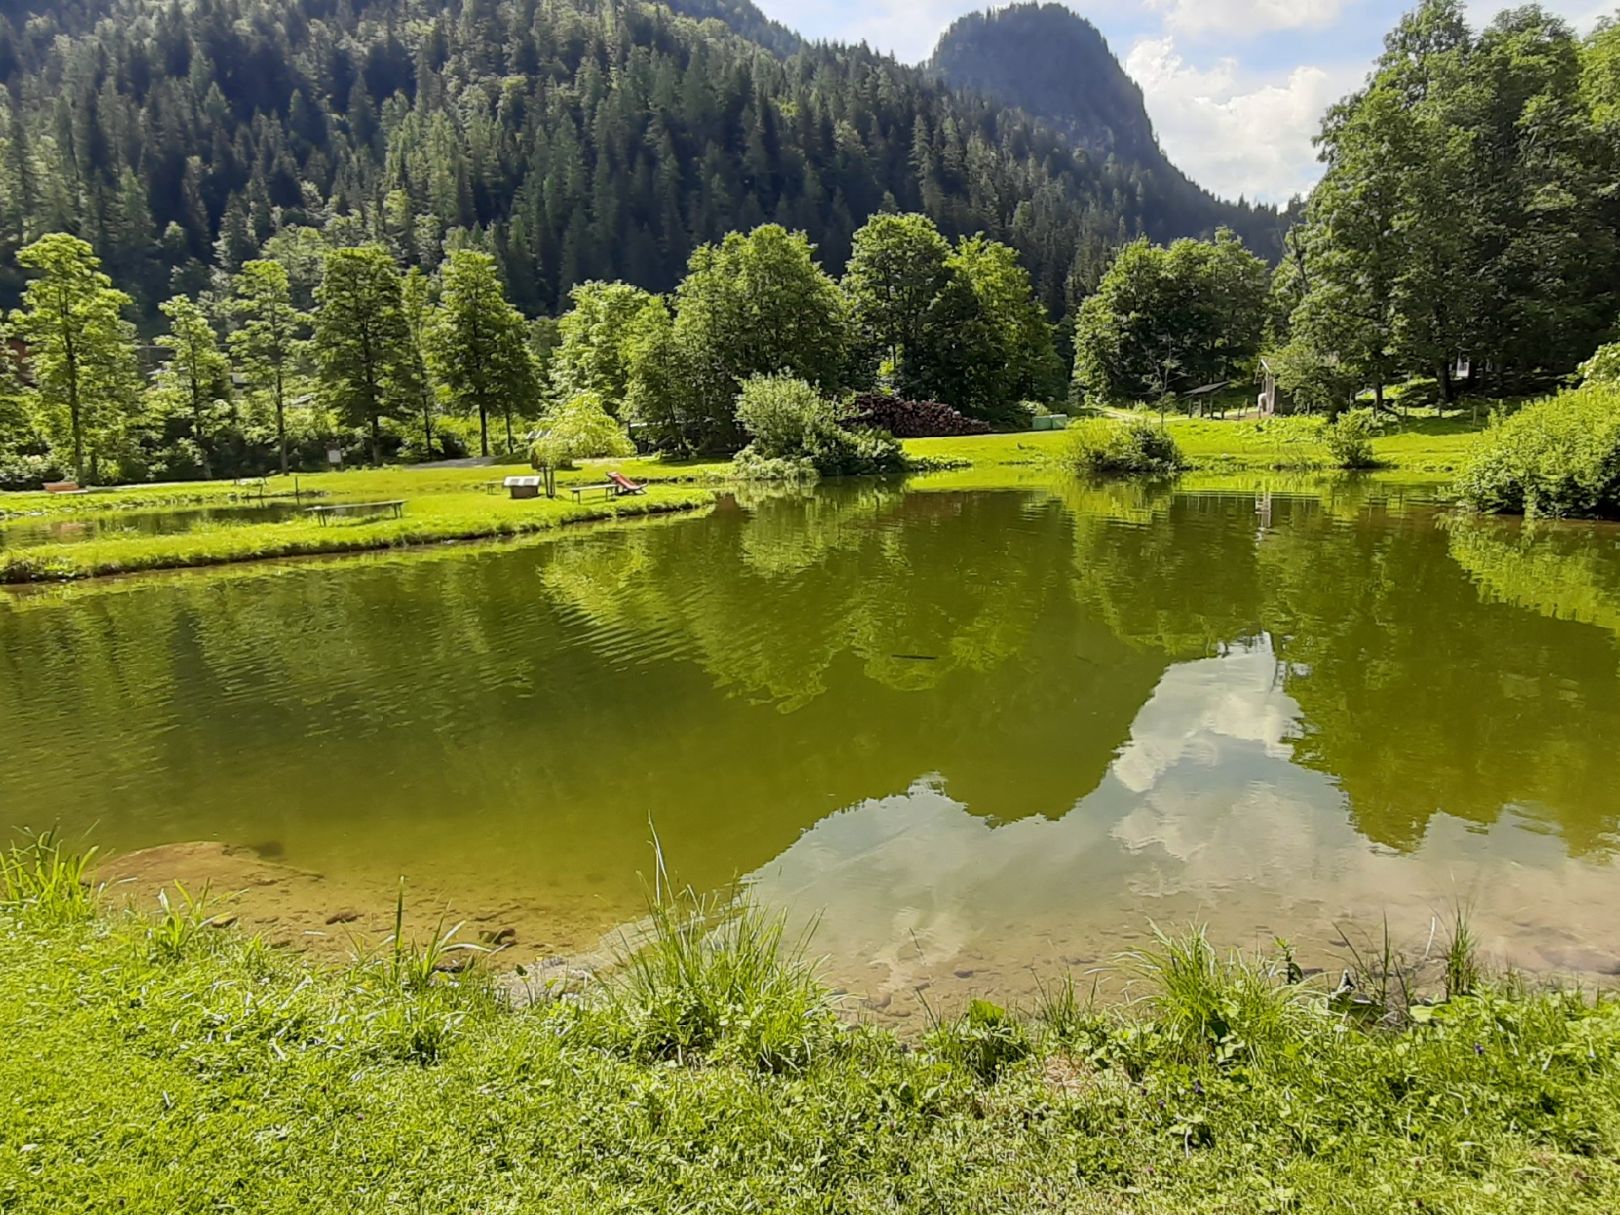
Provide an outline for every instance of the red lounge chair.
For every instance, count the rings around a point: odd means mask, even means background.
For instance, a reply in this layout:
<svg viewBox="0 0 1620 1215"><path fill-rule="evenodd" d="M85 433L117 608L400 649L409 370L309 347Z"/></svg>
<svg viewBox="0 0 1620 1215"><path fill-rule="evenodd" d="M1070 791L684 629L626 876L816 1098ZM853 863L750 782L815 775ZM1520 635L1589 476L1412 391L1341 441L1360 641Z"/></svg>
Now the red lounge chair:
<svg viewBox="0 0 1620 1215"><path fill-rule="evenodd" d="M607 478L616 488L615 496L623 496L646 493L646 487L642 484L633 481L623 474L615 471L606 474Z"/></svg>

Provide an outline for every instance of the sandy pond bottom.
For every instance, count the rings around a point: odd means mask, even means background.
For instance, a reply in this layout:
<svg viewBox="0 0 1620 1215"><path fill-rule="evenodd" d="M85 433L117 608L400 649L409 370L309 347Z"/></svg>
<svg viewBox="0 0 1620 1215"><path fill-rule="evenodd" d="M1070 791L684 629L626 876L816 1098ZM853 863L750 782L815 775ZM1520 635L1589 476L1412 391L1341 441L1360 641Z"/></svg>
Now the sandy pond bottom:
<svg viewBox="0 0 1620 1215"><path fill-rule="evenodd" d="M815 933L809 948L858 1014L903 1023L982 994L1018 1003L1067 972L1083 985L1163 927L1203 921L1220 944L1254 950L1288 938L1304 964L1334 972L1383 922L1409 956L1439 947L1459 903L1496 963L1601 982L1620 970L1616 739L1620 714L1620 532L1458 522L1415 493L1363 484L1211 491L1062 485L995 492L843 486L805 495L740 495L706 518L606 529L519 546L168 576L0 603L0 823L83 832L109 854L102 873L118 896L152 908L158 886L178 878L264 938L336 959L387 936L403 874L409 937L464 921L463 940L501 940L500 966L566 956L596 963L644 912L654 830L679 879L707 892L735 883Z"/></svg>

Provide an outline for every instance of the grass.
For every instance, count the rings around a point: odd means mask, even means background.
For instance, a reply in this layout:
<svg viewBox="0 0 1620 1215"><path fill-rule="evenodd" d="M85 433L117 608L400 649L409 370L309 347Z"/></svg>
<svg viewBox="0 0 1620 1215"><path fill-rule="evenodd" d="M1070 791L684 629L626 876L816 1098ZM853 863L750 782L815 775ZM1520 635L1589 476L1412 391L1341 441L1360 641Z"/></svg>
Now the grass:
<svg viewBox="0 0 1620 1215"><path fill-rule="evenodd" d="M391 943L348 969L328 970L239 934L195 900L176 899L156 918L108 910L81 883L72 894L52 875L76 862L48 842L22 845L0 897L0 1209L20 1213L72 1211L429 1212L1127 1212L1572 1213L1613 1211L1620 1194L1620 1002L1470 978L1471 995L1434 991L1399 1031L1336 1013L1321 988L1289 981L1274 960L1219 956L1200 932L1163 936L1130 964L1143 998L1128 1008L1101 1008L1055 983L1033 1017L978 1000L913 1043L829 1017L832 999L770 917L697 899L666 901L612 994L510 1008L482 970L443 967L444 933L434 930L435 954L406 946L403 907Z"/></svg>
<svg viewBox="0 0 1620 1215"><path fill-rule="evenodd" d="M275 557L342 553L541 532L571 523L696 509L713 502L712 491L691 486L654 484L645 495L579 503L567 498L514 501L503 495L438 487L426 481L395 487L407 501L403 518L335 519L325 525L308 518L236 525L218 523L171 535L120 535L26 548L0 550L0 583L60 581L149 570L219 565ZM360 498L389 492L389 482L382 482Z"/></svg>
<svg viewBox="0 0 1620 1215"><path fill-rule="evenodd" d="M1194 469L1202 472L1280 471L1326 471L1334 466L1318 436L1314 419L1277 418L1268 421L1171 418L1164 425ZM1461 466L1486 423L1465 413L1446 416L1417 415L1379 434L1372 442L1373 455L1381 469L1409 474L1449 474ZM904 441L905 454L947 467L956 462L976 468L1032 466L1062 461L1073 439L1069 432L1057 431Z"/></svg>
<svg viewBox="0 0 1620 1215"><path fill-rule="evenodd" d="M469 467L431 467L393 466L246 479L111 487L70 495L35 492L0 492L0 519L36 516L74 516L147 509L247 505L266 500L286 500L301 496L353 501L416 496L423 493L476 492L507 475L531 471L523 463ZM605 465L646 483L710 483L728 476L727 462L678 461L654 456L586 463L558 476L560 486L601 480Z"/></svg>

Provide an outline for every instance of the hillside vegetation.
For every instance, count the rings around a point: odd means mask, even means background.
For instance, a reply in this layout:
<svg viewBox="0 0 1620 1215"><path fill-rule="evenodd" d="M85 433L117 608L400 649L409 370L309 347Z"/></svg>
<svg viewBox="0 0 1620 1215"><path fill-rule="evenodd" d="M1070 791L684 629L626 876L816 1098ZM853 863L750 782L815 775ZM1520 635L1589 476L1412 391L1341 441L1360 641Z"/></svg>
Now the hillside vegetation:
<svg viewBox="0 0 1620 1215"><path fill-rule="evenodd" d="M164 297L204 290L213 271L233 273L273 241L295 246L305 226L340 244L382 238L405 264L434 269L450 247L469 245L495 253L514 301L527 312L556 311L577 282L619 278L659 292L673 286L697 245L771 221L808 232L829 270L841 269L855 229L880 207L924 211L952 237L982 231L1017 247L1048 309L1061 311L1072 272L1094 281L1111 244L1142 231L1160 238L1203 233L1222 219L1217 207L1187 207L1141 166L1092 157L1026 118L860 47L802 43L747 4L678 4L701 22L637 0L197 0L83 0L10 6L0 18L0 80L10 92L9 115L0 116L0 303L16 299L15 251L45 231L69 230L90 242L148 319ZM1276 234L1273 216L1255 212L1252 230Z"/></svg>

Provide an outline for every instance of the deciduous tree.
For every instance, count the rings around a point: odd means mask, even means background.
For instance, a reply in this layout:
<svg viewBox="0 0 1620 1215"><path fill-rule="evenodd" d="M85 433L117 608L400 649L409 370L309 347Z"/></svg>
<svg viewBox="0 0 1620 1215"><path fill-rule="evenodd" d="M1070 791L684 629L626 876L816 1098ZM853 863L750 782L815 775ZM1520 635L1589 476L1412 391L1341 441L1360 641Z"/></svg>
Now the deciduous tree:
<svg viewBox="0 0 1620 1215"><path fill-rule="evenodd" d="M536 364L522 316L507 302L493 256L465 249L453 253L442 271L441 303L430 334L429 348L432 365L456 409L479 417L482 455L489 455L488 425L492 413L504 418L508 451L514 446L513 412L532 412L539 403L539 388Z"/></svg>
<svg viewBox="0 0 1620 1215"><path fill-rule="evenodd" d="M266 259L248 260L233 281L233 309L238 326L229 336L230 347L251 384L270 395L274 407L280 471L285 476L289 470L286 412L288 378L307 348L308 315L294 306L288 272L282 263Z"/></svg>
<svg viewBox="0 0 1620 1215"><path fill-rule="evenodd" d="M174 296L159 307L169 326L168 332L158 337L157 344L169 354L156 376L155 391L168 408L187 417L204 478L214 477L213 445L215 420L232 393L230 361L221 349L218 336L206 314L193 299Z"/></svg>
<svg viewBox="0 0 1620 1215"><path fill-rule="evenodd" d="M93 462L99 449L108 447L133 407L138 387L133 326L122 318L131 297L113 287L88 243L66 233L50 233L18 252L18 262L35 276L24 292L22 306L13 318L18 332L28 342L31 367L44 405L64 417L70 437L74 475L83 482L87 469L87 449Z"/></svg>
<svg viewBox="0 0 1620 1215"><path fill-rule="evenodd" d="M314 341L324 400L344 424L368 430L373 462L381 463L381 419L410 409L415 405L402 388L408 381L409 330L404 311L400 275L391 255L378 245L334 249L328 253L317 301Z"/></svg>

